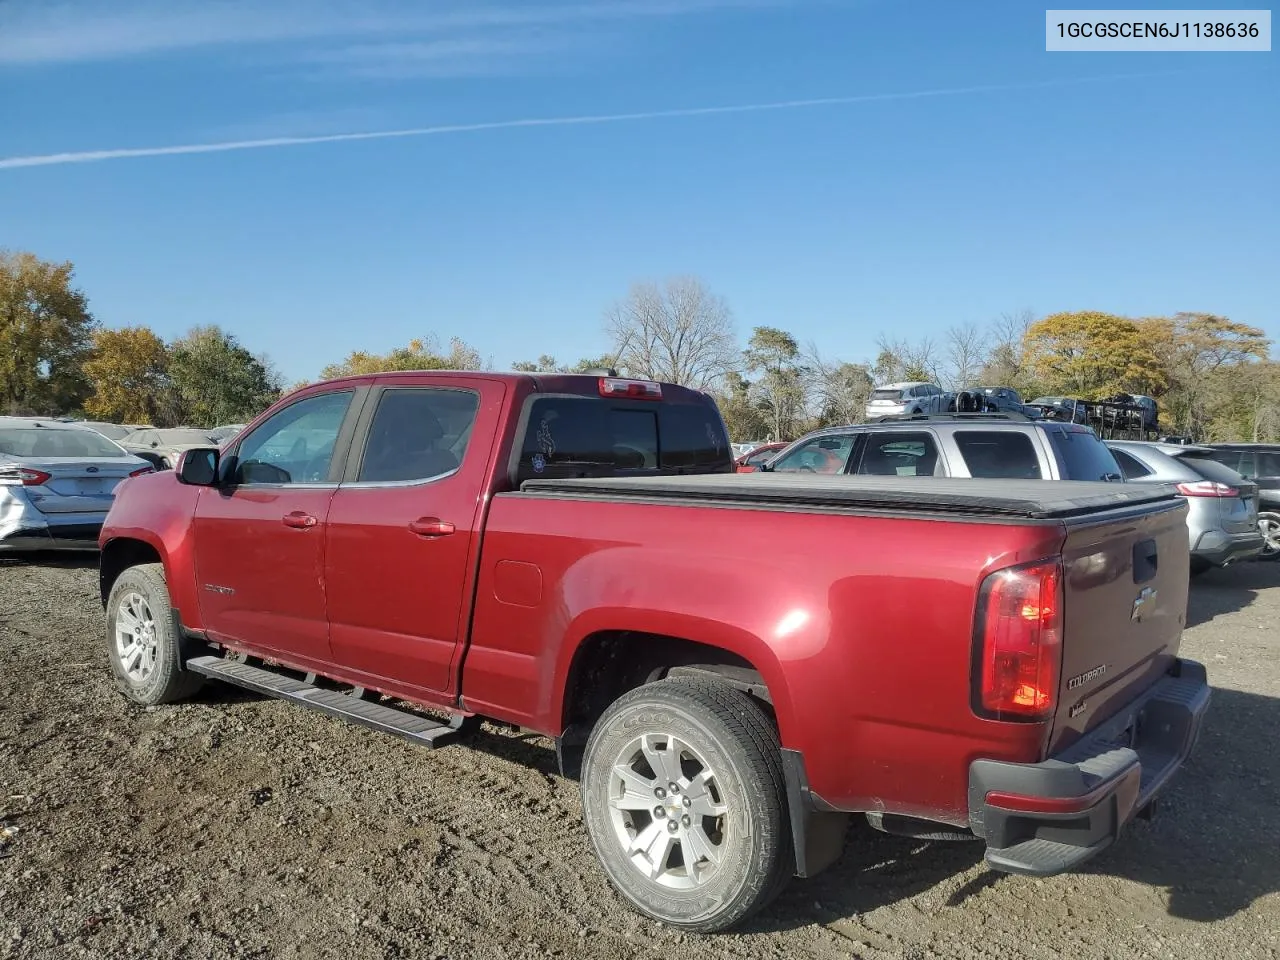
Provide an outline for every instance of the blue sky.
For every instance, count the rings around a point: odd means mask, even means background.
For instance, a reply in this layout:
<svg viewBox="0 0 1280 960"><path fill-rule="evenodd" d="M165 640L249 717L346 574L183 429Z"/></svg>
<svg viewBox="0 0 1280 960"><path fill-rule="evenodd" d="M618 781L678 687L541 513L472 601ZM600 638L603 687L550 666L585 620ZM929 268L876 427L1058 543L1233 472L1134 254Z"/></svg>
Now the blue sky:
<svg viewBox="0 0 1280 960"><path fill-rule="evenodd" d="M937 334L953 323L986 322L1003 312L1098 309L1141 316L1204 309L1260 326L1280 341L1280 78L1273 54L1046 54L1043 4L866 0L209 0L0 0L0 245L74 262L97 317L110 326L146 324L168 338L198 324L219 322L297 381L356 348L382 352L423 334L464 337L499 367L549 352L567 361L606 350L601 313L635 281L694 273L730 302L744 340L753 325L777 325L845 360L871 357L877 335ZM508 127L425 136L10 167L2 158L880 95L858 102L586 124Z"/></svg>

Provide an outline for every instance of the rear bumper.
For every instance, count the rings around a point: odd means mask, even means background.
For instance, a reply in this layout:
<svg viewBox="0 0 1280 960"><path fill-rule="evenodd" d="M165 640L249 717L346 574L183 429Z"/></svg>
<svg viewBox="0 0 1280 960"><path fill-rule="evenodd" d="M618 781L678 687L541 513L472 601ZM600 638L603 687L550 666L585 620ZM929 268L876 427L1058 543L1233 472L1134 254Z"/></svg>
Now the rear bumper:
<svg viewBox="0 0 1280 960"><path fill-rule="evenodd" d="M1178 660L1173 670L1133 702L1059 756L1036 764L1019 764L977 759L969 769L970 828L987 842L986 860L991 867L1006 872L1043 876L1072 870L1110 845L1133 816L1149 811L1157 793L1188 757L1196 741L1211 696L1205 669L1194 661Z"/></svg>
<svg viewBox="0 0 1280 960"><path fill-rule="evenodd" d="M0 552L44 551L51 550L75 550L94 551L98 549L98 539L103 523L102 519L89 522L46 523L39 526L27 524L13 526L0 531Z"/></svg>
<svg viewBox="0 0 1280 960"><path fill-rule="evenodd" d="M1208 530L1201 534L1191 551L1193 557L1202 559L1216 566L1224 566L1230 563L1255 557L1262 552L1265 542L1260 530L1255 529L1246 533L1232 534L1218 530Z"/></svg>

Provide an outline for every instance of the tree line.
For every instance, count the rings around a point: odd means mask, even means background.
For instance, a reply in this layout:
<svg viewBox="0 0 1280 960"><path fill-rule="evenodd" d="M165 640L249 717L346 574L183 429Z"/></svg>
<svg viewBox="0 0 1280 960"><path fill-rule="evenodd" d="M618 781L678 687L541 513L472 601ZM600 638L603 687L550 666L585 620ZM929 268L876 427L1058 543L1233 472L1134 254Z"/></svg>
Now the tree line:
<svg viewBox="0 0 1280 960"><path fill-rule="evenodd" d="M42 416L77 415L96 420L164 426L191 424L206 427L244 421L280 397L282 380L268 360L250 353L233 335L215 325L194 327L183 336L166 343L145 325L114 329L103 326L91 313L87 296L73 285L73 264L43 261L31 253L0 253L0 414Z"/></svg>
<svg viewBox="0 0 1280 960"><path fill-rule="evenodd" d="M930 381L950 390L992 385L1013 387L1026 399L1047 395L1095 399L1120 393L1142 393L1159 400L1162 431L1203 440L1280 441L1280 363L1270 358L1270 342L1261 329L1207 312L1135 318L1094 311L1060 312L1037 318L1028 311L1006 314L985 325L957 323L938 336L882 335L874 359L858 362L828 356L781 327L756 326L741 340L729 304L694 276L639 283L604 313L602 332L609 347L605 355L562 362L549 354L509 365L515 371L551 373L613 368L626 375L673 382L709 392L716 398L734 441L794 438L814 428L860 421L875 385L901 381ZM0 253L0 412L46 415L69 414L126 423L210 426L247 420L289 390L269 360L251 353L230 333L216 326L197 327L169 343L144 326L109 329L92 317L85 294L73 286L73 265L43 261L30 253ZM321 370L320 377L415 369L491 370L495 365L462 339L426 335L386 354L357 351Z"/></svg>

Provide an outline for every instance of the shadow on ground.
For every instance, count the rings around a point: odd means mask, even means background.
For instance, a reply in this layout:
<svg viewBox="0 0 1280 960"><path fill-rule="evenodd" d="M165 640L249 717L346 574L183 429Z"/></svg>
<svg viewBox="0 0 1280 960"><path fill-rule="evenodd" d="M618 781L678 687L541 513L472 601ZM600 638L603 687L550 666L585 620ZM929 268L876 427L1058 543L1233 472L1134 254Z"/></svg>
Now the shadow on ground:
<svg viewBox="0 0 1280 960"><path fill-rule="evenodd" d="M1258 747L1258 739L1241 735L1241 731L1273 731L1280 728L1280 699L1216 688L1201 738L1190 761L1163 792L1156 820L1131 823L1117 844L1082 869L1081 873L1119 877L1168 891L1168 914L1181 919L1205 923L1227 918L1250 907L1254 900L1280 891L1280 856L1276 855L1275 811L1280 808L1280 752ZM813 924L816 901L827 916L849 918L924 892L981 863L984 854L981 842L916 841L887 836L855 822L841 860L819 877L793 883L775 905L750 926L758 932L784 930ZM989 887L1034 882L1026 878L985 871L950 896L948 906L960 906Z"/></svg>
<svg viewBox="0 0 1280 960"><path fill-rule="evenodd" d="M33 567L71 569L97 569L99 565L99 556L97 552L81 551L56 552L51 551L39 553L24 553L0 554L0 567Z"/></svg>
<svg viewBox="0 0 1280 960"><path fill-rule="evenodd" d="M1280 562L1268 561L1252 561L1224 568L1215 568L1193 579L1188 603L1187 626L1193 627L1223 615L1244 609L1254 601L1259 590L1280 585Z"/></svg>

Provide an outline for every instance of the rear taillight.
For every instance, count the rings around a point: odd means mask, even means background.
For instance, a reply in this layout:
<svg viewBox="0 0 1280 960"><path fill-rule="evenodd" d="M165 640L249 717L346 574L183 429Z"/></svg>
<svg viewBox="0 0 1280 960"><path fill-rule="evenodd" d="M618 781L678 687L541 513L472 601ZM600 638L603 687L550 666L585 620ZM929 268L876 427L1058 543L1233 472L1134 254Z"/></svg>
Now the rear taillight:
<svg viewBox="0 0 1280 960"><path fill-rule="evenodd" d="M1043 721L1053 714L1058 687L1062 654L1061 569L1056 559L1000 570L988 576L980 587L975 626L972 706L976 713L994 720Z"/></svg>
<svg viewBox="0 0 1280 960"><path fill-rule="evenodd" d="M155 472L154 467L148 465L148 466L138 469L128 474L130 478L141 476Z"/></svg>
<svg viewBox="0 0 1280 960"><path fill-rule="evenodd" d="M11 476L16 475L22 486L39 486L51 479L51 474L46 472L30 468L19 467Z"/></svg>
<svg viewBox="0 0 1280 960"><path fill-rule="evenodd" d="M634 399L641 399L662 400L662 389L660 384L653 381L635 380L607 377L600 377L599 382L599 391L601 396L608 397L622 397Z"/></svg>
<svg viewBox="0 0 1280 960"><path fill-rule="evenodd" d="M1181 495L1191 497L1236 498L1240 495L1240 491L1236 488L1224 483L1207 480L1177 483L1176 488Z"/></svg>

